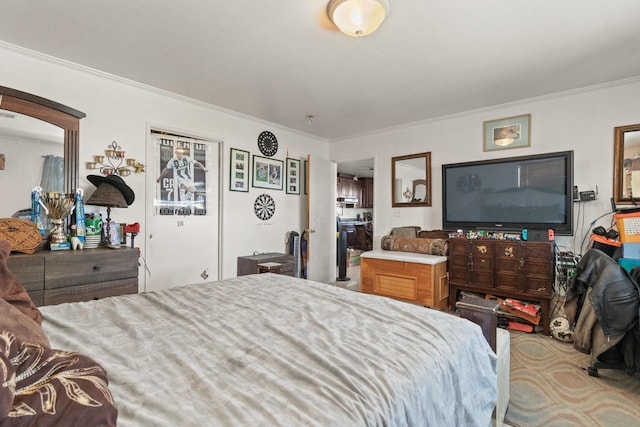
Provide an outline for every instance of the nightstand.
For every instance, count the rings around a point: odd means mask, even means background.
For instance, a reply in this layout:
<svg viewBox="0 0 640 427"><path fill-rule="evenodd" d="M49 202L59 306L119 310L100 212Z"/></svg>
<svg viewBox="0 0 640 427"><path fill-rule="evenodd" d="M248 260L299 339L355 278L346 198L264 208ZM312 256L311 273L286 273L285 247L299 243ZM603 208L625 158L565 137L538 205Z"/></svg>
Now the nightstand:
<svg viewBox="0 0 640 427"><path fill-rule="evenodd" d="M260 264L277 263L281 264L278 274L294 276L294 259L293 255L281 253L263 253L247 256L242 256L237 258L237 276L261 273L266 271L261 271L259 266Z"/></svg>

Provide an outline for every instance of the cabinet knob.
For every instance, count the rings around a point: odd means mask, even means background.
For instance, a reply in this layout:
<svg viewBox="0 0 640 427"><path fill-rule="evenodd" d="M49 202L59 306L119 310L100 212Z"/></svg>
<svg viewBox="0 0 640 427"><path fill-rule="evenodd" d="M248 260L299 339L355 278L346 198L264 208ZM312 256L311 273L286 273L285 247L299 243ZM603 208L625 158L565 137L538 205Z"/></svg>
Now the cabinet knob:
<svg viewBox="0 0 640 427"><path fill-rule="evenodd" d="M93 268L94 271L96 271L100 269L101 267L97 265L94 265Z"/></svg>

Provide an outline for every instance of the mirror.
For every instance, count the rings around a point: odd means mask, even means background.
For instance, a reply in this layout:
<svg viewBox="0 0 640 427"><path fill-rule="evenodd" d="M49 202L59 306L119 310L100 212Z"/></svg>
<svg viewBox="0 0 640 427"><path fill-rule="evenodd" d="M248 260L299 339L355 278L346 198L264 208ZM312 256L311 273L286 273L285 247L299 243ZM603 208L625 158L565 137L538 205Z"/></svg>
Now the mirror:
<svg viewBox="0 0 640 427"><path fill-rule="evenodd" d="M640 124L633 125L614 127L614 187L613 191L615 204L635 204L640 203Z"/></svg>
<svg viewBox="0 0 640 427"><path fill-rule="evenodd" d="M79 160L79 121L85 114L69 107L41 97L9 88L0 86L0 119L15 122L10 125L0 125L0 155L4 153L4 170L0 170L0 186L2 197L7 200L0 211L0 217L11 217L17 210L30 208L31 189L40 184L44 161L41 157L48 154L62 158L61 179L63 191L72 194L78 186ZM10 179L9 172L11 167L15 170L15 165L20 165L23 189L15 188L15 179ZM27 192L23 199L22 191Z"/></svg>
<svg viewBox="0 0 640 427"><path fill-rule="evenodd" d="M37 184L51 191L63 191L63 177L64 133L63 129L38 119L25 115L4 110L0 110L0 151L6 160L4 168L0 174L0 186L3 202L0 208L0 217L10 217L18 211L29 208L31 203L31 191ZM45 163L47 171L56 172L47 174L48 180L52 185L45 186L41 184L45 178Z"/></svg>
<svg viewBox="0 0 640 427"><path fill-rule="evenodd" d="M393 157L391 165L392 175L392 207L406 207L431 206L431 152L426 152L417 154L403 156Z"/></svg>

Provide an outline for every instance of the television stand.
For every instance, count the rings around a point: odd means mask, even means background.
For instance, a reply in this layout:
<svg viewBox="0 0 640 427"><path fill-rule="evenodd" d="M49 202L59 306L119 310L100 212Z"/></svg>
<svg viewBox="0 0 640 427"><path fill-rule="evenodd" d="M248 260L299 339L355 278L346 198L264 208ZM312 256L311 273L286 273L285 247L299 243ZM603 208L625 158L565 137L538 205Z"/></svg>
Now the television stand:
<svg viewBox="0 0 640 427"><path fill-rule="evenodd" d="M554 282L555 246L553 242L538 242L503 240L453 238L449 240L449 256L448 260L450 293L450 307L455 307L459 291L466 291L535 302L539 303L541 308L541 324L546 335L550 333L550 305Z"/></svg>

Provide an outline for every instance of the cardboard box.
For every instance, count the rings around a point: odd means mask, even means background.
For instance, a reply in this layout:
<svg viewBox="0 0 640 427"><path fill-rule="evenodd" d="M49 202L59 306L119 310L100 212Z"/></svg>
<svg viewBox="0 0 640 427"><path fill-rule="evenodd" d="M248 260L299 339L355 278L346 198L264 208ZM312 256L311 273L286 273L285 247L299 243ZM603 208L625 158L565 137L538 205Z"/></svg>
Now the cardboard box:
<svg viewBox="0 0 640 427"><path fill-rule="evenodd" d="M349 248L347 251L348 266L355 266L360 265L361 260L360 257L362 251Z"/></svg>
<svg viewBox="0 0 640 427"><path fill-rule="evenodd" d="M635 259L640 259L640 243L623 243L622 246L622 255L624 258Z"/></svg>

